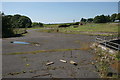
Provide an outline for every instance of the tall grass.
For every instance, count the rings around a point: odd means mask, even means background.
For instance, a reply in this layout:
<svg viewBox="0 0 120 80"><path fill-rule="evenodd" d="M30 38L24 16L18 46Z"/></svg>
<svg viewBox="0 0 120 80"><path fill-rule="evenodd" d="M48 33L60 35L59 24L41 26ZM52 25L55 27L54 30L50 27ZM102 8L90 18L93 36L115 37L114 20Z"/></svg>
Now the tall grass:
<svg viewBox="0 0 120 80"><path fill-rule="evenodd" d="M71 26L71 27L63 29L59 29L64 32L65 31L80 31L93 32L118 32L118 24L106 23L102 24L88 23L84 25L79 25L79 27L75 28Z"/></svg>

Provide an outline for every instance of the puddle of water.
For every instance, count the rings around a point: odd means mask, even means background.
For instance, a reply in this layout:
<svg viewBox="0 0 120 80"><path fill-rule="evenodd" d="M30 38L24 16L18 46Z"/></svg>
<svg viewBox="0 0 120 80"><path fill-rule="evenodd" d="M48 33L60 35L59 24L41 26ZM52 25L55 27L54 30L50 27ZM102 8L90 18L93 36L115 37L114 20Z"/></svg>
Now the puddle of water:
<svg viewBox="0 0 120 80"><path fill-rule="evenodd" d="M19 44L31 44L27 42L16 41L14 41L10 43Z"/></svg>

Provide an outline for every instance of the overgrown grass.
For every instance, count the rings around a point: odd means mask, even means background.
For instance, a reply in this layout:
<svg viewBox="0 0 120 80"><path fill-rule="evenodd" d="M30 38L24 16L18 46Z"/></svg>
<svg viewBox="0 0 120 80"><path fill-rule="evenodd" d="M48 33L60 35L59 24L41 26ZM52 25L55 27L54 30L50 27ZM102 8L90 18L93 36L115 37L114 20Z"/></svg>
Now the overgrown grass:
<svg viewBox="0 0 120 80"><path fill-rule="evenodd" d="M3 55L12 55L25 54L35 54L39 53L52 52L59 52L66 51L79 50L87 50L92 49L90 47L86 46L84 47L78 48L66 49L56 49L44 50L40 50L28 52L20 52L10 53L6 53Z"/></svg>
<svg viewBox="0 0 120 80"><path fill-rule="evenodd" d="M113 51L115 52L111 54L109 51L111 49L107 48L106 49L106 50L101 49L103 48L98 47L98 44L97 44L92 48L96 51L94 52L95 54L95 58L93 60L94 64L96 67L96 71L99 72L99 73L102 79L103 78L117 78L120 76L118 75L117 74L116 69L119 73L120 71L120 69L118 68L120 65L119 60L118 60L120 56L116 54L118 54L118 52L117 51ZM113 71L114 70L116 71Z"/></svg>
<svg viewBox="0 0 120 80"><path fill-rule="evenodd" d="M82 34L97 35L108 36L119 35L117 34L118 32L118 24L112 23L103 23L99 24L91 23L86 23L88 24L80 25L79 26L75 28L74 26L76 26L76 25L65 28L59 28L55 26L58 26L58 23L57 25L50 25L49 28L51 26L51 29L44 29L39 31L42 32L49 32L47 33L56 32L62 33L73 34ZM48 27L47 25L46 27Z"/></svg>
<svg viewBox="0 0 120 80"><path fill-rule="evenodd" d="M64 31L62 32L67 31L80 31L93 32L118 32L118 24L106 23L102 24L88 23L84 25L80 25L76 28L72 27L72 26L69 28L60 29L60 31Z"/></svg>
<svg viewBox="0 0 120 80"><path fill-rule="evenodd" d="M59 28L57 27L61 24L44 24L44 27L49 28Z"/></svg>

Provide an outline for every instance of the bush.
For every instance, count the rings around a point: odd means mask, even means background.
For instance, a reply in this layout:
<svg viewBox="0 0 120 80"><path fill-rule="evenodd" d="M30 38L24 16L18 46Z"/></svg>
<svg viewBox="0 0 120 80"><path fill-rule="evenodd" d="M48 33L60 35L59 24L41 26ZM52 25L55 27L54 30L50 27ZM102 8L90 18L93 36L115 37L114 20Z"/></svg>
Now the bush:
<svg viewBox="0 0 120 80"><path fill-rule="evenodd" d="M26 16L22 16L17 14L17 15L4 15L4 14L2 14L2 37L13 37L13 36L17 35L19 30L16 30L16 29L24 28L26 30L26 28L31 26L31 23L32 23L29 17ZM15 30L16 30L16 31Z"/></svg>

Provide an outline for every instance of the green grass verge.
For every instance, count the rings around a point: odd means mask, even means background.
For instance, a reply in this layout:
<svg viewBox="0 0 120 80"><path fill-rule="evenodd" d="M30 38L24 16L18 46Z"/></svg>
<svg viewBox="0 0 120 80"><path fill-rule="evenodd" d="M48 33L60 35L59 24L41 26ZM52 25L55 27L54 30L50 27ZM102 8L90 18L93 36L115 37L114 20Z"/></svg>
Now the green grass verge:
<svg viewBox="0 0 120 80"><path fill-rule="evenodd" d="M87 46L88 47L84 46L86 47L79 48L67 49L57 49L45 50L40 50L28 52L20 52L10 53L6 53L2 55L12 55L25 54L34 54L39 53L52 52L61 52L66 51L79 50L87 50L91 49L91 48Z"/></svg>

